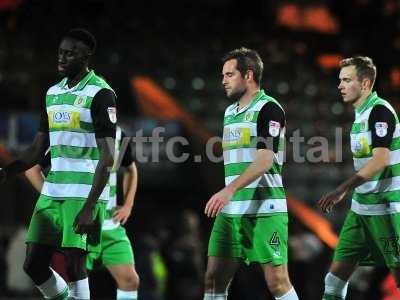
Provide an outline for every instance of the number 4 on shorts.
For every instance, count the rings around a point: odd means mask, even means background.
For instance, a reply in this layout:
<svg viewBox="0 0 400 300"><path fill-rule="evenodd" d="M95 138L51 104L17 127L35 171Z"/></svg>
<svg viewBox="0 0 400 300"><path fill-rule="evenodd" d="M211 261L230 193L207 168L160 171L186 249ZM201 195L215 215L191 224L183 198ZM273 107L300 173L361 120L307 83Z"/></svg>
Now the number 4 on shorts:
<svg viewBox="0 0 400 300"><path fill-rule="evenodd" d="M273 233L269 242L270 245L279 245L280 243L280 242L277 232L273 232Z"/></svg>

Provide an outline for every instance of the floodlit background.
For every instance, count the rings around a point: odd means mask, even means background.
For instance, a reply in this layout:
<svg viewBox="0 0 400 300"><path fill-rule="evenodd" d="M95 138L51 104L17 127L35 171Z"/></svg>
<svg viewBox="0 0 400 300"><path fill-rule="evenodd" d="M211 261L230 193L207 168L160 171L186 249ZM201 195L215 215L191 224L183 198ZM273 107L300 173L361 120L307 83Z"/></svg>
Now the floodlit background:
<svg viewBox="0 0 400 300"><path fill-rule="evenodd" d="M139 161L139 188L132 216L126 227L133 242L137 269L141 278L140 300L201 300L207 245L212 222L204 216L203 209L210 196L224 185L222 164L207 159L207 142L214 136L221 136L223 112L230 103L221 89L221 57L228 51L243 45L257 50L263 59L265 67L262 85L266 92L280 101L286 110L287 124L287 150L284 179L289 197L290 219L290 276L301 299L316 300L321 298L324 278L348 205L344 204L328 215L321 215L314 206L321 195L331 190L353 173L348 134L354 111L343 104L337 91L338 63L342 58L358 54L371 56L378 67L376 90L380 96L390 101L399 111L400 71L400 4L398 0L294 1L252 0L142 1L58 1L0 0L0 160L2 167L31 143L38 126L39 115L47 88L58 81L56 69L58 44L64 33L75 27L85 27L97 37L98 48L90 66L108 81L118 94L118 121L130 137L140 132L149 137L157 126L164 128L163 140L155 150L150 143L133 145L135 155L142 154L148 161ZM25 232L35 201L38 195L22 175L1 186L0 233L0 297L26 299L39 296L22 271ZM362 268L353 277L348 299L399 299L389 298L394 286L385 269ZM255 266L241 268L231 286L230 299L244 300L270 299L261 271ZM113 281L105 271L100 269L91 275L92 299L111 299L114 295ZM188 152L190 158L181 164L170 160L171 152L176 157ZM176 136L186 137L190 145L167 143ZM305 139L292 142L289 137L300 136ZM220 148L216 145L213 153L218 156Z"/></svg>

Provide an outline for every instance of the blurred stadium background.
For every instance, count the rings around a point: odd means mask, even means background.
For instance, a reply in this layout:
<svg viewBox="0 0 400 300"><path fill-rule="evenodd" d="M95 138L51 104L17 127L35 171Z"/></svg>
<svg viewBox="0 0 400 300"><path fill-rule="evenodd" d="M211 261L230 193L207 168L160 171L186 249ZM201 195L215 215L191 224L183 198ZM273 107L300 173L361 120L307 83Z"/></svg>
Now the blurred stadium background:
<svg viewBox="0 0 400 300"><path fill-rule="evenodd" d="M67 1L0 0L0 164L7 163L31 142L38 126L39 114L47 88L57 81L56 67L57 49L61 36L72 27L85 27L95 34L98 42L97 52L91 66L109 81L118 94L118 110L120 123L129 136L142 129L145 136L158 126L165 127L164 140L159 149L159 161L139 163L139 186L133 215L127 225L135 250L137 268L141 279L140 300L201 299L208 238L212 222L204 216L203 209L207 199L223 185L223 166L205 159L205 144L210 136L221 136L223 111L229 103L221 90L220 57L229 50L242 46L258 50L265 63L263 86L269 94L280 100L286 109L288 137L298 130L305 139L300 148L301 155L317 145L309 139L318 135L329 139L329 154L320 162L295 162L293 158L293 144L288 142L284 179L290 199L290 267L291 277L301 299L316 300L321 298L324 277L347 207L342 205L329 215L322 215L316 210L315 203L323 193L332 189L353 172L348 135L353 116L352 108L343 105L337 91L338 62L344 57L360 54L372 57L378 66L376 90L399 110L400 90L400 4L398 0L298 1L255 0L251 1L229 0L167 1L148 0L144 2L115 0ZM0 233L0 298L25 299L39 296L21 272L24 253L23 239L37 195L22 175L1 186ZM399 295L393 297L394 287L384 268L362 268L354 275L348 299L400 299ZM231 299L250 300L266 299L267 291L260 269L252 267L240 269L231 287ZM112 279L104 270L98 270L92 275L93 299L112 299L114 290ZM191 145L173 148L176 154L186 152L191 154L191 160L177 165L167 159L166 141L175 136L185 136ZM342 146L336 144L335 128L343 128ZM151 145L143 144L142 149L151 160ZM338 158L335 146L343 148L342 163ZM202 163L194 163L193 155L203 155Z"/></svg>

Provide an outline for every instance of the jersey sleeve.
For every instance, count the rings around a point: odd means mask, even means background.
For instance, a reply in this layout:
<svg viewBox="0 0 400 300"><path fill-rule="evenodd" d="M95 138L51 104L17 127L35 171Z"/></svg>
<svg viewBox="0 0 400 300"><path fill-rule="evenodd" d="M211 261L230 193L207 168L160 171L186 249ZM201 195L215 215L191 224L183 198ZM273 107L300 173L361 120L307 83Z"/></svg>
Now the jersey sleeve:
<svg viewBox="0 0 400 300"><path fill-rule="evenodd" d="M267 102L261 109L258 115L257 122L257 149L267 149L271 150L276 153L278 152L280 138L280 134L283 129L285 125L285 115L283 111L276 103L272 102Z"/></svg>
<svg viewBox="0 0 400 300"><path fill-rule="evenodd" d="M115 96L114 92L108 89L101 89L95 96L92 103L91 108L91 114L93 122L95 134L96 138L115 137L117 116L116 118L116 105Z"/></svg>
<svg viewBox="0 0 400 300"><path fill-rule="evenodd" d="M40 115L40 122L38 131L45 133L49 133L49 126L48 115L46 109L47 108L43 108Z"/></svg>
<svg viewBox="0 0 400 300"><path fill-rule="evenodd" d="M395 128L395 118L392 112L388 108L383 105L376 105L372 110L369 117L368 121L368 125L370 129L371 133L371 144L372 148L380 147L389 148L391 144L393 139L393 135Z"/></svg>

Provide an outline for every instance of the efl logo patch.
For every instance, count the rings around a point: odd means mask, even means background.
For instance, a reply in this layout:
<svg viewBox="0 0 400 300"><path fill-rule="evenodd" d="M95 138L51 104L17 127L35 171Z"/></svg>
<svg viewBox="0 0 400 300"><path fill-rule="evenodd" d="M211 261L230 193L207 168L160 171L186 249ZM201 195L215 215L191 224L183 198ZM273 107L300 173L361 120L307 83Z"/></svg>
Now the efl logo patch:
<svg viewBox="0 0 400 300"><path fill-rule="evenodd" d="M115 107L108 107L107 110L110 121L114 124L117 122L116 109Z"/></svg>
<svg viewBox="0 0 400 300"><path fill-rule="evenodd" d="M280 131L280 123L275 121L270 121L269 124L269 134L273 137L277 137L279 135Z"/></svg>
<svg viewBox="0 0 400 300"><path fill-rule="evenodd" d="M375 125L376 135L379 137L383 137L387 135L388 125L388 123L384 122L376 122Z"/></svg>

